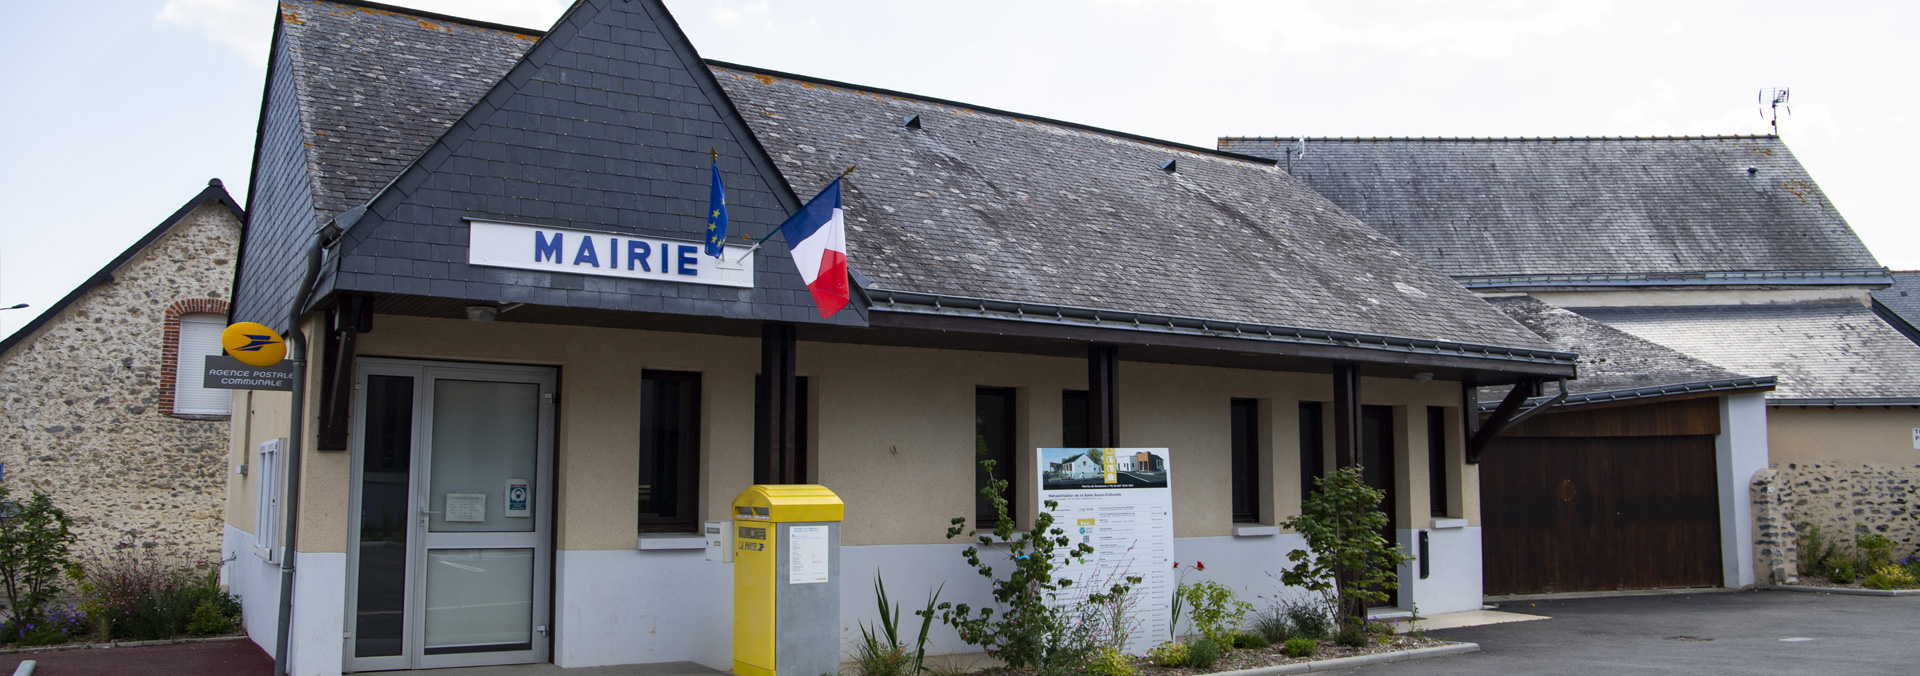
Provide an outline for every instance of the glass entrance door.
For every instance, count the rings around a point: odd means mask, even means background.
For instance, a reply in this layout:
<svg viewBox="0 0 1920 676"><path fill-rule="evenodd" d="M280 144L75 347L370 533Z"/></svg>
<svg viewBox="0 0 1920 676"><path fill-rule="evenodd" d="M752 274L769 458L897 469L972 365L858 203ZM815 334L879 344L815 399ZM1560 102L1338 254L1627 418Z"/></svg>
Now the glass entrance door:
<svg viewBox="0 0 1920 676"><path fill-rule="evenodd" d="M359 517L350 556L351 669L357 671L543 662L547 660L553 371L545 368L446 365L361 359L356 390L355 486L352 509Z"/></svg>

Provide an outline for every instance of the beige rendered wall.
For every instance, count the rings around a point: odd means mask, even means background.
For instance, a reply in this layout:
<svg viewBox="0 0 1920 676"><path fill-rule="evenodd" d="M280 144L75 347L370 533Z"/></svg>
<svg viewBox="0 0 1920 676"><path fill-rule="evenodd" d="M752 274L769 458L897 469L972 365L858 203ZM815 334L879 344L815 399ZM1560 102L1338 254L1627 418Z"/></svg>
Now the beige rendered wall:
<svg viewBox="0 0 1920 676"><path fill-rule="evenodd" d="M1769 406L1768 414L1769 460L1774 467L1786 467L1790 464L1830 463L1852 463L1882 466L1911 466L1920 463L1920 451L1913 447L1913 430L1920 427L1920 408L1908 406L1882 407L1819 407Z"/></svg>
<svg viewBox="0 0 1920 676"><path fill-rule="evenodd" d="M361 356L558 366L561 394L556 425L557 541L564 550L636 548L640 378L646 368L702 372L701 518L724 518L732 497L751 482L753 381L759 365L758 339L660 332L379 315L359 343ZM1086 388L1084 360L1012 354L804 342L798 346L798 374L809 378L814 479L849 498L842 538L847 545L941 543L951 518L973 513L974 387L1017 388L1020 494L1033 495L1033 448L1061 444L1061 391ZM1125 362L1121 363L1121 442L1127 446L1172 448L1178 536L1230 535L1227 443L1230 398L1257 398L1263 403L1264 522L1272 523L1298 511L1297 403L1331 400L1331 376ZM1363 403L1396 406L1402 528L1427 526L1425 407L1444 406L1458 416L1459 383L1368 379L1362 383ZM307 453L301 551L343 551L347 542L349 452ZM1458 461L1459 439L1452 439L1449 477L1460 516L1475 517L1475 472ZM228 520L237 526L251 520L251 486L236 480ZM272 415L281 422L256 421L247 448L284 430L284 407ZM1030 522L1035 505L1023 500L1023 522ZM255 411L272 406L256 394Z"/></svg>

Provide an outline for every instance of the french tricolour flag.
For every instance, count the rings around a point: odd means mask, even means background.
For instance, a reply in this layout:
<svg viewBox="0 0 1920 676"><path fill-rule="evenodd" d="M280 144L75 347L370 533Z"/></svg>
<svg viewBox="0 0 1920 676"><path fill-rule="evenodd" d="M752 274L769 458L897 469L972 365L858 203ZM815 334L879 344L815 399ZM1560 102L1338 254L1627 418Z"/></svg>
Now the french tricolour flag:
<svg viewBox="0 0 1920 676"><path fill-rule="evenodd" d="M849 303L849 289L846 253L844 216L840 180L836 179L782 225L781 230L800 274L807 285L823 318L831 317Z"/></svg>

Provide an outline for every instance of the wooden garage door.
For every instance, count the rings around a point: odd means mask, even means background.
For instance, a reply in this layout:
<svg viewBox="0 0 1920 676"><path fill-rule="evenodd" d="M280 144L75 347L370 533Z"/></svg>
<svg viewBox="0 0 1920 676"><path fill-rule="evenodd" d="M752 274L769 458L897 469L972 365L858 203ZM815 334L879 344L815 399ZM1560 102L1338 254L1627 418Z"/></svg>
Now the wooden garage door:
<svg viewBox="0 0 1920 676"><path fill-rule="evenodd" d="M1485 591L1488 595L1673 587L1719 586L1722 581L1713 436L1687 436L1495 438L1480 466Z"/></svg>

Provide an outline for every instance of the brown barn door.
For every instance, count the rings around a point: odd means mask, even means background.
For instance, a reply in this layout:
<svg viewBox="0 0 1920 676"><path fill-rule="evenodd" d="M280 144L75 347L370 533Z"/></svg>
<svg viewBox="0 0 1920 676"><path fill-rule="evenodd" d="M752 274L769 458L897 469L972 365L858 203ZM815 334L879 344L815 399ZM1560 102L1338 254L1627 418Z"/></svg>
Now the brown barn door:
<svg viewBox="0 0 1920 676"><path fill-rule="evenodd" d="M1496 437L1480 467L1483 522L1483 583L1488 595L1629 589L1719 586L1722 577L1713 437L1703 435L1624 437Z"/></svg>

